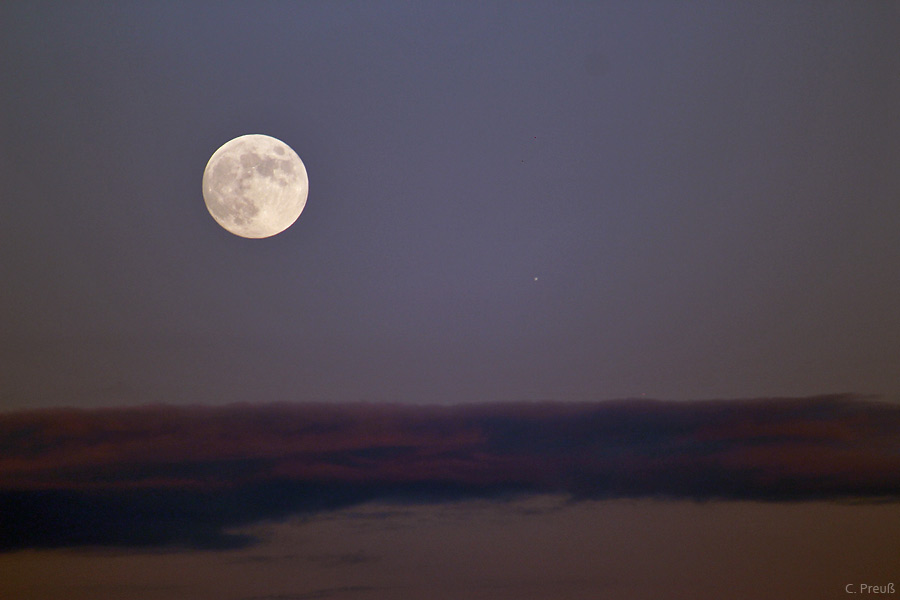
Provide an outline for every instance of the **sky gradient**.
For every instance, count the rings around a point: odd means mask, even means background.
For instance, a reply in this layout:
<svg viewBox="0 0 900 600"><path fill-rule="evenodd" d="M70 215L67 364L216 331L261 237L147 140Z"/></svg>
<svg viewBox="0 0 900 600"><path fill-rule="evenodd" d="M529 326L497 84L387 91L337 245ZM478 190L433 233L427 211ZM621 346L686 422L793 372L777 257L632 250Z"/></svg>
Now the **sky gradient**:
<svg viewBox="0 0 900 600"><path fill-rule="evenodd" d="M845 585L900 583L896 560L900 458L900 4L886 1L694 2L13 2L0 7L0 597L141 600L312 600L691 598L846 598ZM200 182L209 157L226 141L252 132L274 136L294 148L308 169L310 188L306 210L288 231L263 241L238 238L219 227L204 206Z"/></svg>
<svg viewBox="0 0 900 600"><path fill-rule="evenodd" d="M633 3L271 3L258 9L238 3L52 3L4 3L0 67L3 83L2 214L2 407L307 400L434 402L518 400L589 400L641 396L672 399L900 393L899 230L900 53L898 8L892 2ZM311 194L301 219L285 234L261 242L229 236L207 214L199 188L204 165L221 143L245 133L268 133L290 144L308 166Z"/></svg>

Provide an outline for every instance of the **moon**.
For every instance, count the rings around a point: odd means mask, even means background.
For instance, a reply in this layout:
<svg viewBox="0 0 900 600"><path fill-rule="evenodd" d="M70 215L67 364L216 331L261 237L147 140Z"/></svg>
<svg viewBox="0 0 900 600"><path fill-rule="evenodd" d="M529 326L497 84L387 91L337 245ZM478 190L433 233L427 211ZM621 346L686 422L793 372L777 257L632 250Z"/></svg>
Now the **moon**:
<svg viewBox="0 0 900 600"><path fill-rule="evenodd" d="M209 213L227 231L245 238L266 238L282 232L294 223L305 207L308 194L308 176L303 162L289 146L276 138L260 134L251 134L238 137L225 143L210 158L204 171L202 182L203 197Z"/></svg>

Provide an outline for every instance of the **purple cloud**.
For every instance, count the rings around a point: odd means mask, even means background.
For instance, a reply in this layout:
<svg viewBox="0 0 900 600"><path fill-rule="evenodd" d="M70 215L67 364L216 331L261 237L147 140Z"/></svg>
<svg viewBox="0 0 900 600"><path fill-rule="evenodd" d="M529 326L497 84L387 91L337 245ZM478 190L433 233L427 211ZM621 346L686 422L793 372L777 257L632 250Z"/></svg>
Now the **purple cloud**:
<svg viewBox="0 0 900 600"><path fill-rule="evenodd" d="M376 499L423 502L465 497L500 497L524 493L567 493L576 498L643 497L779 501L829 499L894 502L900 495L900 405L849 396L810 398L675 402L632 400L589 403L525 403L430 406L355 404L291 404L202 407L151 406L92 410L58 409L0 414L0 549L86 545L178 545L219 548L252 544L252 539L225 533L228 528L289 515L334 509Z"/></svg>

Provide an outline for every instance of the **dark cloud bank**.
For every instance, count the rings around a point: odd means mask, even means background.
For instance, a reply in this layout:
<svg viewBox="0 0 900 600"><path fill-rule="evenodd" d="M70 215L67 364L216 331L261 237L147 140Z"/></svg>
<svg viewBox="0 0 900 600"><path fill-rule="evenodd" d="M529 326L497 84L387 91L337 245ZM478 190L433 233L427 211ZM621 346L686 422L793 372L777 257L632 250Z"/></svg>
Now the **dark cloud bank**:
<svg viewBox="0 0 900 600"><path fill-rule="evenodd" d="M523 493L566 493L576 498L640 497L710 499L897 501L900 497L900 405L845 395L812 398L677 402L630 400L590 403L469 404L452 406L283 404L212 407L153 406L94 410L58 409L0 414L0 550L81 546L177 546L201 548L241 547L255 542L251 537L229 533L230 529L265 520L335 509L371 500L426 502L475 497L504 498Z"/></svg>

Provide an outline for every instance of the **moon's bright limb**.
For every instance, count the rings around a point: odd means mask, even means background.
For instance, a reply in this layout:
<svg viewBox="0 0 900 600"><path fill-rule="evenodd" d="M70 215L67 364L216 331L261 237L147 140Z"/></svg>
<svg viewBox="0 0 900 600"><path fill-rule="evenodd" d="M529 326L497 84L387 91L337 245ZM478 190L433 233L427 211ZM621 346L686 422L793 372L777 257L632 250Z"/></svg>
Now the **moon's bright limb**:
<svg viewBox="0 0 900 600"><path fill-rule="evenodd" d="M308 179L305 167L298 155L285 143L275 138L259 134L239 136L222 145L211 157L204 171L202 183L203 197L210 214L223 228L236 235L247 238L264 238L278 234L292 225L305 207L308 193Z"/></svg>

